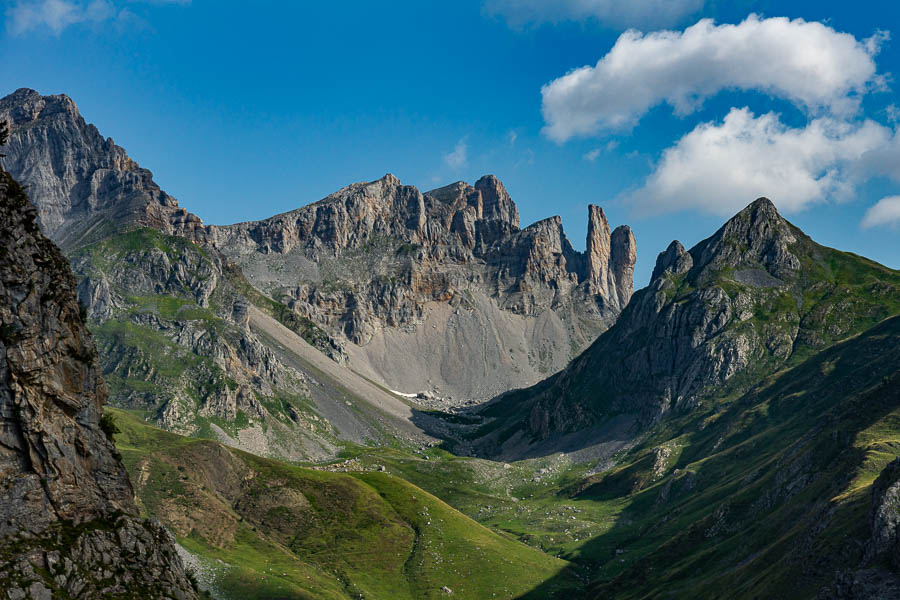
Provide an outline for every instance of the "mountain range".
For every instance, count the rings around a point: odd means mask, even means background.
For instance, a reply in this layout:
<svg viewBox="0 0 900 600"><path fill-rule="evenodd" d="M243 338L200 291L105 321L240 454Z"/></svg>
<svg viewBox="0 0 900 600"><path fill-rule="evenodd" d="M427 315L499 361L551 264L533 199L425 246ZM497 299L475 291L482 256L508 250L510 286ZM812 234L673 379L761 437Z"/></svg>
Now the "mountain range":
<svg viewBox="0 0 900 600"><path fill-rule="evenodd" d="M389 389L444 398L484 400L524 382L533 383L560 369L613 322L632 294L636 245L631 229L624 225L611 232L602 208L590 206L586 252L574 252L556 216L520 230L518 209L500 182L494 176L485 176L473 186L460 182L424 194L389 175L375 182L350 185L318 202L262 221L228 226L206 226L153 183L152 174L132 161L124 150L84 121L72 100L65 96L41 96L33 90L21 89L0 100L0 118L12 123L4 167L32 191L41 223L48 236L69 252L141 226L217 249L224 263L236 264L253 286L330 335L335 356ZM455 339L445 339L444 331L454 331Z"/></svg>
<svg viewBox="0 0 900 600"><path fill-rule="evenodd" d="M636 247L630 228L610 229L602 209L591 205L585 252L577 252L565 237L558 216L520 229L518 210L500 181L491 175L423 193L391 176L351 185L305 207L253 223L205 225L157 186L111 139L104 140L65 96L42 96L24 88L0 100L0 115L13 125L3 165L16 204L5 201L8 238L39 245L50 260L15 242L2 257L6 273L35 277L48 289L49 269L67 272L62 255L36 229L39 227L64 250L76 277L61 288L63 322L81 344L63 346L90 385L85 415L75 418L64 400L54 410L22 414L6 409L4 431L88 431L60 447L93 448L104 460L84 464L37 450L51 468L17 459L2 472L41 482L47 469L66 474L74 463L78 477L118 481L108 496L80 500L87 520L157 518L174 536L202 588L217 598L900 598L900 272L855 255L817 244L761 197L688 251L676 240L659 254L649 286L633 292ZM3 312L4 349L25 331L21 314L39 314L36 294L16 293L13 274ZM160 532L168 594L197 594ZM28 493L7 494L1 505L16 512L67 515L38 508ZM113 408L104 412L117 452L102 433L99 407L108 384ZM0 575L28 572L18 545ZM65 395L43 382L30 404ZM18 367L33 373L55 372L52 364ZM54 503L58 488L51 477L43 492ZM22 453L20 440L2 446Z"/></svg>

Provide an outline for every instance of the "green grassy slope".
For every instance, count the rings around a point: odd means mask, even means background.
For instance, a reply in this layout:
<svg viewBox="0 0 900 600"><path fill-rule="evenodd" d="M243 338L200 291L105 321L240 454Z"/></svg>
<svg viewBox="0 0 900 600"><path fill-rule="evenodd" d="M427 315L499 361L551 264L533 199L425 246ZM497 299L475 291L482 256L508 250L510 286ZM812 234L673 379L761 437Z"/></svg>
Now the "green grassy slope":
<svg viewBox="0 0 900 600"><path fill-rule="evenodd" d="M553 593L566 598L576 583L568 573L568 564L482 526L434 496L392 474L378 471L339 473L304 468L229 449L215 442L182 437L151 427L132 414L110 408L119 429L117 445L129 470L143 513L158 518L171 528L185 547L205 561L207 574L222 598L446 598L445 586L462 598L515 598L552 579Z"/></svg>
<svg viewBox="0 0 900 600"><path fill-rule="evenodd" d="M615 525L582 548L579 555L597 565L591 597L640 598L811 598L831 584L837 572L862 567L870 534L870 485L889 461L900 455L900 317L895 317L794 367L771 376L742 397L716 405L701 414L671 420L623 458L614 469L589 478L564 491L573 497L621 508ZM877 559L866 565L879 567Z"/></svg>
<svg viewBox="0 0 900 600"><path fill-rule="evenodd" d="M900 317L894 317L759 381L743 394L722 396L691 413L675 415L648 431L639 444L602 466L573 464L560 455L506 464L479 459L456 457L435 447L414 456L388 449L361 449L352 457L362 468L379 464L445 500L488 527L501 530L576 565L580 577L592 579L586 598L813 598L841 572L851 572L864 566L894 572L877 557L865 557L870 538L871 484L885 466L900 453ZM544 598L550 589L538 587L525 597Z"/></svg>

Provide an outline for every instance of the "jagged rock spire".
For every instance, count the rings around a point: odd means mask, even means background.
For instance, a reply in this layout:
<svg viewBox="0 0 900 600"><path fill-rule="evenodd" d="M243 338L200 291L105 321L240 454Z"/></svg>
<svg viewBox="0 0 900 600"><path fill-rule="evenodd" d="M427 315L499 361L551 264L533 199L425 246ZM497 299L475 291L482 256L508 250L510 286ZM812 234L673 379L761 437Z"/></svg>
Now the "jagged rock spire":
<svg viewBox="0 0 900 600"><path fill-rule="evenodd" d="M619 226L611 235L608 221L602 208L592 204L588 206L588 225L585 254L586 266L585 278L590 292L599 295L620 309L627 305L633 292L633 274L636 257L636 243L632 230L627 226Z"/></svg>

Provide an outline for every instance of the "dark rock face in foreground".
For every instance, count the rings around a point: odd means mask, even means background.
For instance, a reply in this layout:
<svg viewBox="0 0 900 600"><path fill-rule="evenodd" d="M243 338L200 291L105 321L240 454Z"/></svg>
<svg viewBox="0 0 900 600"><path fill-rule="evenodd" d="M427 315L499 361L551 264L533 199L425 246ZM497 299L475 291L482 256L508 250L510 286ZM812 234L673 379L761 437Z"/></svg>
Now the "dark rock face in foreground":
<svg viewBox="0 0 900 600"><path fill-rule="evenodd" d="M143 597L188 599L198 597L177 556L172 536L158 524L138 519L130 481L111 440L101 426L102 407L107 392L99 371L97 355L77 305L74 280L69 265L56 246L39 232L35 211L21 187L6 172L0 171L0 398L0 586L10 598L52 598L64 593L77 598Z"/></svg>

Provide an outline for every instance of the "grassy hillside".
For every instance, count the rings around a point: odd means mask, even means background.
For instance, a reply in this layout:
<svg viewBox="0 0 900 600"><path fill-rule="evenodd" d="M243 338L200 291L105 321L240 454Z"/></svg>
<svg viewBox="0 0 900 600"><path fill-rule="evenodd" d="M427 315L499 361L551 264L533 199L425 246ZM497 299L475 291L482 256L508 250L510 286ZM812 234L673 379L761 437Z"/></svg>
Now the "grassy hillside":
<svg viewBox="0 0 900 600"><path fill-rule="evenodd" d="M181 437L149 426L130 413L108 408L120 430L115 438L133 482L143 513L160 519L175 532L181 544L204 561L200 574L211 581L220 598L447 598L445 587L461 598L512 598L522 596L548 580L554 580L551 596L566 597L576 583L569 574L568 564L480 525L432 495L394 475L376 470L342 473L303 468L230 449L212 441Z"/></svg>
<svg viewBox="0 0 900 600"><path fill-rule="evenodd" d="M717 404L703 414L671 421L658 429L614 468L567 490L573 496L605 502L625 501L617 525L584 548L584 554L601 558L623 549L621 562L605 562L599 570L594 594L622 598L666 597L701 598L741 597L778 598L813 597L842 570L880 566L878 560L865 556L870 537L871 484L889 462L900 455L900 317L895 317L852 339L832 347L792 369L776 373L736 400Z"/></svg>
<svg viewBox="0 0 900 600"><path fill-rule="evenodd" d="M648 431L634 447L601 464L574 465L565 455L508 463L453 456L439 449L426 449L416 456L393 450L360 449L352 458L358 469L378 464L442 498L487 526L515 535L524 542L571 561L582 577L592 580L586 598L814 598L823 588L827 598L837 576L848 577L863 568L879 577L897 577L896 568L871 553L872 484L889 462L900 455L900 317L894 317L758 382L745 394L723 396L692 413L675 415ZM544 598L549 588L538 587L526 597Z"/></svg>

